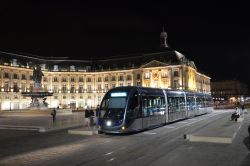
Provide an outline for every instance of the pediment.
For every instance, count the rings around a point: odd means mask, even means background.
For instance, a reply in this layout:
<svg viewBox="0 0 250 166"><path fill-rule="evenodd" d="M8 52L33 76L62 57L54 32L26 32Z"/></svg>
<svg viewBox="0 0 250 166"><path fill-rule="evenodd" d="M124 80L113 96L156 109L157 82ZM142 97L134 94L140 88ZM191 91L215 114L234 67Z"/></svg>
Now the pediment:
<svg viewBox="0 0 250 166"><path fill-rule="evenodd" d="M147 68L154 67L158 67L167 66L168 64L155 60L154 60L150 61L150 62L145 64L140 67L142 68Z"/></svg>

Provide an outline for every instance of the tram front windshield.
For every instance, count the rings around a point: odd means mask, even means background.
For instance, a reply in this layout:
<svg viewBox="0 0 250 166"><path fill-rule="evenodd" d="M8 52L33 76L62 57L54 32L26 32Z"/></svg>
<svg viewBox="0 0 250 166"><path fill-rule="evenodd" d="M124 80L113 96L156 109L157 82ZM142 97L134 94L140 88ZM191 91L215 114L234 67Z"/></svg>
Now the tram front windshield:
<svg viewBox="0 0 250 166"><path fill-rule="evenodd" d="M100 118L109 119L115 119L113 120L123 119L124 115L125 109L127 98L124 94L124 96L116 96L112 97L112 95L109 95L104 98L102 103L101 105L100 114Z"/></svg>

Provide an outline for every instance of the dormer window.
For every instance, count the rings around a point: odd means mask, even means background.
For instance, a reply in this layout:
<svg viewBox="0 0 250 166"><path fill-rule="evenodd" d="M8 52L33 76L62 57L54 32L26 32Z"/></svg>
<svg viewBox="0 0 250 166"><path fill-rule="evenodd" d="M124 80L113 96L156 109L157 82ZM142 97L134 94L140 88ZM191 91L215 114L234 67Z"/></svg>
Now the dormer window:
<svg viewBox="0 0 250 166"><path fill-rule="evenodd" d="M58 71L58 65L54 65L53 69L54 71Z"/></svg>
<svg viewBox="0 0 250 166"><path fill-rule="evenodd" d="M75 71L75 66L73 65L71 66L70 67L70 71Z"/></svg>

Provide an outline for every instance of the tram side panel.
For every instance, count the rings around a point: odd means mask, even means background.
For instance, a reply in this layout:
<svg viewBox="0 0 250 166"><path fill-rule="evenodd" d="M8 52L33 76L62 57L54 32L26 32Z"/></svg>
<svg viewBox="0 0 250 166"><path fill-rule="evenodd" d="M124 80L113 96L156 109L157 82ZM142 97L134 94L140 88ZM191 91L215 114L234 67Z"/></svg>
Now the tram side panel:
<svg viewBox="0 0 250 166"><path fill-rule="evenodd" d="M128 129L134 131L138 131L142 129L142 116L140 104L140 99L138 91L137 91L129 97L128 106L127 111L126 109L126 113L125 124L127 125Z"/></svg>
<svg viewBox="0 0 250 166"><path fill-rule="evenodd" d="M174 91L173 92L169 92L167 93L168 109L168 122L172 122L178 120L187 118L186 117L187 112L185 105L186 105L185 100L184 92L180 92Z"/></svg>
<svg viewBox="0 0 250 166"><path fill-rule="evenodd" d="M166 120L165 113L166 104L165 101L165 97L163 96L164 95L160 93L158 94L143 94L142 97L142 114L143 128L149 128L154 126L161 125L165 124L165 118Z"/></svg>
<svg viewBox="0 0 250 166"><path fill-rule="evenodd" d="M186 100L187 104L186 102L187 108L187 117L194 117L196 114L196 110L195 97L194 93L187 93L186 96Z"/></svg>

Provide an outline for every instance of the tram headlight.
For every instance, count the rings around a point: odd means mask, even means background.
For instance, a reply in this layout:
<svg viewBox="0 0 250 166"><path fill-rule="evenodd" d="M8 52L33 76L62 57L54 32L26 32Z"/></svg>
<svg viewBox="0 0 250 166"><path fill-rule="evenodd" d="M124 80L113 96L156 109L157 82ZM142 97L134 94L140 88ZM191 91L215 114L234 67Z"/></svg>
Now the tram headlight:
<svg viewBox="0 0 250 166"><path fill-rule="evenodd" d="M121 129L124 130L125 130L125 127L123 125Z"/></svg>
<svg viewBox="0 0 250 166"><path fill-rule="evenodd" d="M112 122L111 124L111 121L107 121L106 124L106 126L111 126Z"/></svg>

